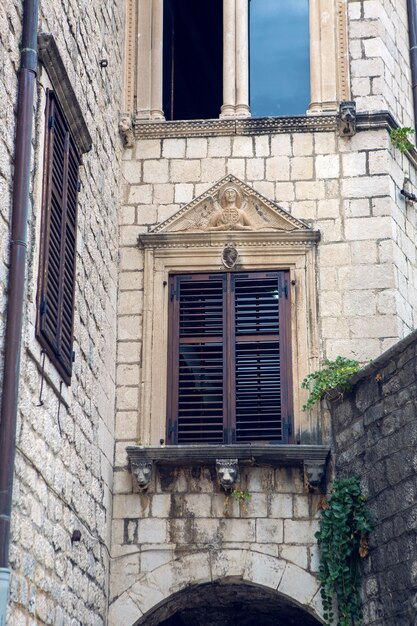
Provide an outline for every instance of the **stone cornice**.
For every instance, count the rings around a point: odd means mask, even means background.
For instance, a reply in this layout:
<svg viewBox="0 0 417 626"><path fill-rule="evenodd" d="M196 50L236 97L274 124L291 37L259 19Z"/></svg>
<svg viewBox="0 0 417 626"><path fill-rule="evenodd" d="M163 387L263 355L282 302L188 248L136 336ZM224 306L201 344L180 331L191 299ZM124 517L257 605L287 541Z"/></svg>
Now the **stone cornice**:
<svg viewBox="0 0 417 626"><path fill-rule="evenodd" d="M191 233L147 233L139 235L138 240L138 246L145 248L211 247L224 245L225 243L233 242L242 246L257 247L310 247L316 244L320 239L320 231L304 230L300 230L276 232L256 232L233 231L213 232Z"/></svg>
<svg viewBox="0 0 417 626"><path fill-rule="evenodd" d="M92 146L92 139L85 122L82 111L77 99L64 64L53 35L50 33L41 33L38 37L38 44L39 60L45 68L57 97L68 123L73 137L81 154L88 152Z"/></svg>
<svg viewBox="0 0 417 626"><path fill-rule="evenodd" d="M241 463L261 465L265 464L277 466L301 466L306 460L326 463L330 451L329 447L321 445L264 444L234 444L230 445L201 444L193 445L155 446L151 447L139 446L128 446L126 450L130 462L152 461L158 465L175 465L214 464L217 459L237 459Z"/></svg>
<svg viewBox="0 0 417 626"><path fill-rule="evenodd" d="M337 115L303 115L305 116L226 119L179 121L144 121L137 118L134 122L134 131L136 139L167 138L224 136L243 135L251 135L283 133L316 132L336 131L337 127Z"/></svg>
<svg viewBox="0 0 417 626"><path fill-rule="evenodd" d="M154 465L180 467L202 465L213 465L217 466L233 462L237 466L252 466L299 467L304 469L309 485L314 488L318 487L324 478L326 471L326 466L330 451L329 447L320 445L258 444L208 445L180 445L153 447L131 446L126 448L130 466L135 475L143 473L145 466L148 472L147 485L150 480L150 472Z"/></svg>

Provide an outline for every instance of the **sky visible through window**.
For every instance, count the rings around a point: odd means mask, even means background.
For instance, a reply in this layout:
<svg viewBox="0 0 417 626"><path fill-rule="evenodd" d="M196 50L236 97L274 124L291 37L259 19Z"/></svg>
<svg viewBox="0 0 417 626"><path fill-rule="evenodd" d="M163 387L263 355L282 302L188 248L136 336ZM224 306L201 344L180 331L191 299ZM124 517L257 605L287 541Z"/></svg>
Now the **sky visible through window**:
<svg viewBox="0 0 417 626"><path fill-rule="evenodd" d="M309 59L309 31L308 0L250 0L250 102L252 116L273 116L305 114L310 100Z"/></svg>

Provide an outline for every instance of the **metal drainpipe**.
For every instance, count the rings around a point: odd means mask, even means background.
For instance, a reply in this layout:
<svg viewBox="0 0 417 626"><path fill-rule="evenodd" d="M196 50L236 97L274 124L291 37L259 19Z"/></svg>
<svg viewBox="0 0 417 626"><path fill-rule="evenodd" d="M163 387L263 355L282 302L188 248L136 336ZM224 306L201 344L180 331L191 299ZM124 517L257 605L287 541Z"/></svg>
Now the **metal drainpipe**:
<svg viewBox="0 0 417 626"><path fill-rule="evenodd" d="M20 68L18 79L18 94L16 124L14 170L11 222L10 265L8 283L7 318L4 352L3 389L2 397L0 429L0 626L5 626L10 574L9 559L10 527L15 451L16 426L19 384L21 343L25 281L28 212L34 93L37 65L37 44L38 0L23 0L23 17Z"/></svg>
<svg viewBox="0 0 417 626"><path fill-rule="evenodd" d="M417 130L417 4L416 0L407 0L408 23L409 31L410 59L412 84L414 115L414 126Z"/></svg>

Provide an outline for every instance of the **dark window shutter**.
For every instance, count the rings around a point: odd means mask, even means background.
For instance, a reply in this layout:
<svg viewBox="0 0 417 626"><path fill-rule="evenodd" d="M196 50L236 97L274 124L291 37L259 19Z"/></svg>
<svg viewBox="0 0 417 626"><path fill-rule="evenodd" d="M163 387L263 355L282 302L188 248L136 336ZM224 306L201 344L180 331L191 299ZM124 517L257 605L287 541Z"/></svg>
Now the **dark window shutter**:
<svg viewBox="0 0 417 626"><path fill-rule="evenodd" d="M225 281L223 276L191 275L172 277L173 291L172 311L175 325L175 334L172 358L171 411L174 423L170 438L179 443L194 443L200 441L208 443L223 443L224 408L223 403L224 373L224 317Z"/></svg>
<svg viewBox="0 0 417 626"><path fill-rule="evenodd" d="M171 276L170 338L169 343L168 438L169 443L242 443L255 441L284 442L288 440L288 427L292 402L288 284L289 274L284 271L268 272L229 273L210 275Z"/></svg>
<svg viewBox="0 0 417 626"><path fill-rule="evenodd" d="M37 333L38 338L66 382L69 384L72 368L73 319L75 276L77 203L79 156L70 134L68 126L53 93L47 92L45 154L43 192L42 227L38 297L38 310Z"/></svg>

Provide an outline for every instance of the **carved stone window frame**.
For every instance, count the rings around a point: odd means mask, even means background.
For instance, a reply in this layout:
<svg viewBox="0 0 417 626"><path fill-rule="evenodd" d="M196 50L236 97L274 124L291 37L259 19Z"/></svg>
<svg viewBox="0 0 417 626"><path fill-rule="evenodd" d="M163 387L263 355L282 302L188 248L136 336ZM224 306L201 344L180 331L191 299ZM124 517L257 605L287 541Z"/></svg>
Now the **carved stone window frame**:
<svg viewBox="0 0 417 626"><path fill-rule="evenodd" d="M168 340L169 274L174 273L207 272L225 272L221 254L227 244L234 244L239 256L239 270L288 270L290 274L290 284L292 371L294 401L293 422L293 439L299 443L319 443L322 430L317 411L306 413L301 410L306 396L300 389L300 383L307 374L317 368L319 355L316 286L316 254L320 233L307 227L268 232L246 230L232 231L190 232L170 231L175 220L177 224L189 214L201 199L196 199L172 218L152 232L139 236L139 244L144 254L144 291L142 364L140 384L140 414L138 430L138 436L143 445L157 445L166 435ZM225 183L224 179L202 196L208 195ZM294 223L299 221L287 216ZM225 178L235 181L234 177Z"/></svg>
<svg viewBox="0 0 417 626"><path fill-rule="evenodd" d="M162 82L163 0L126 0L124 80L124 113L132 115L136 121L164 119L162 103ZM339 101L350 100L350 86L347 23L347 0L309 0L310 60L311 102L307 113L318 114L337 111ZM247 21L248 0L223 0L224 33L229 33L224 38L223 101L220 117L246 117L250 115L249 104L249 64L248 59L249 37ZM234 35L235 45L230 44L230 33Z"/></svg>

